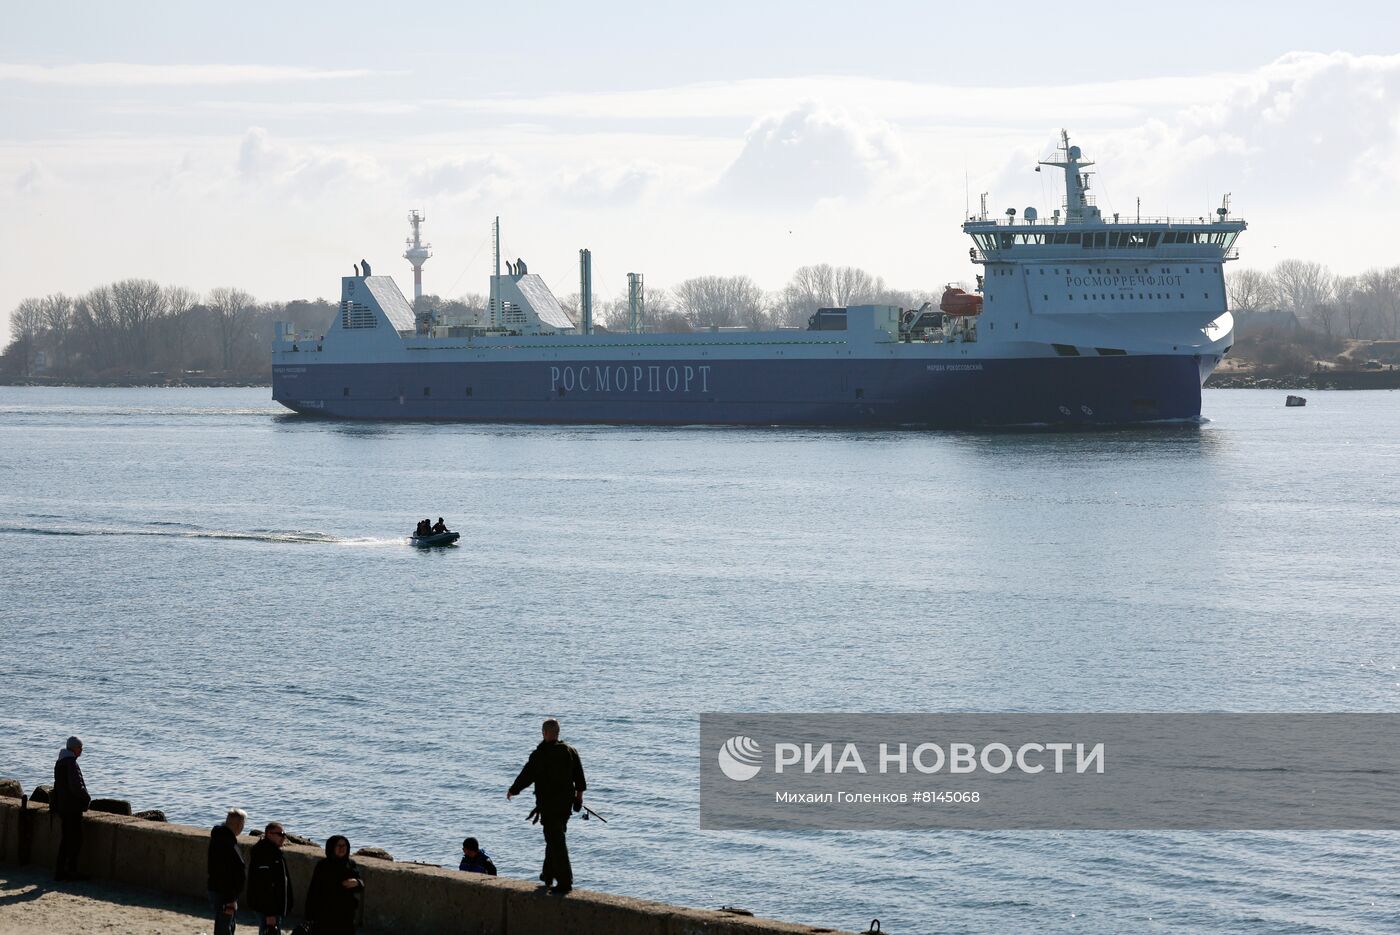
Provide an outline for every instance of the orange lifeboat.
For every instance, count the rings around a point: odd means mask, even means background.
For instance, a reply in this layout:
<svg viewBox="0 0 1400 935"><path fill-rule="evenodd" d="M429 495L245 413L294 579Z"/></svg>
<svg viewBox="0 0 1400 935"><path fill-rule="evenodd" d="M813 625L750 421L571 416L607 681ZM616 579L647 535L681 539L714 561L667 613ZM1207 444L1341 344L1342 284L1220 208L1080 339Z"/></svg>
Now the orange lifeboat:
<svg viewBox="0 0 1400 935"><path fill-rule="evenodd" d="M947 315L953 317L968 317L980 315L982 311L983 300L982 296L968 293L961 288L949 286L945 290L940 303L940 310Z"/></svg>

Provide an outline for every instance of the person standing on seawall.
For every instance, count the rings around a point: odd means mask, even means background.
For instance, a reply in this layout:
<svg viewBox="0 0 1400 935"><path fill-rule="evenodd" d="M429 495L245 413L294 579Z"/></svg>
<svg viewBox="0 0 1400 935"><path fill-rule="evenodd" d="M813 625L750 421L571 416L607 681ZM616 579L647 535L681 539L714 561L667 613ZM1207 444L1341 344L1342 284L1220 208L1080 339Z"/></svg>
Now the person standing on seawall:
<svg viewBox="0 0 1400 935"><path fill-rule="evenodd" d="M50 805L51 813L57 813L61 822L61 836L54 877L55 881L84 879L77 870L82 841L82 816L89 808L91 801L78 760L83 751L83 743L77 736L69 736L54 766L54 780Z"/></svg>
<svg viewBox="0 0 1400 935"><path fill-rule="evenodd" d="M355 919L364 885L356 864L350 857L349 839L342 835L333 835L327 840L325 848L326 857L317 862L307 893L305 917L315 935L354 935Z"/></svg>
<svg viewBox="0 0 1400 935"><path fill-rule="evenodd" d="M294 900L288 869L281 849L286 841L286 834L280 823L272 822L266 825L263 836L251 849L249 863L247 893L248 905L259 917L259 935L279 935L282 919L290 915Z"/></svg>
<svg viewBox="0 0 1400 935"><path fill-rule="evenodd" d="M242 831L246 822L247 812L234 807L228 811L224 822L211 828L208 850L208 888L210 901L214 912L214 935L234 935L236 924L237 900L244 887L245 877L245 863L236 838Z"/></svg>
<svg viewBox="0 0 1400 935"><path fill-rule="evenodd" d="M556 719L550 718L542 724L543 739L532 753L507 793L508 800L533 784L535 788L536 808L532 815L538 814L545 840L545 854L540 878L552 894L565 895L572 889L573 877L566 841L566 825L572 811L581 810L586 782L579 754L572 746L559 740L560 726Z"/></svg>

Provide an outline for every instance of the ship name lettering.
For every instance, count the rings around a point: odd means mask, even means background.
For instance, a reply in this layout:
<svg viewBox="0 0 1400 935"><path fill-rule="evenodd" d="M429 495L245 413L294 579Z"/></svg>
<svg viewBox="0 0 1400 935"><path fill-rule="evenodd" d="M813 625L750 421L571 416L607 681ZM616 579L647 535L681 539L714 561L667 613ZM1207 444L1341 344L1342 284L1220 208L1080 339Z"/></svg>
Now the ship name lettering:
<svg viewBox="0 0 1400 935"><path fill-rule="evenodd" d="M1157 275L1114 275L1092 276L1066 276L1066 285L1082 287L1129 288L1148 286L1181 286L1184 278L1181 274L1172 275L1159 274Z"/></svg>
<svg viewBox="0 0 1400 935"><path fill-rule="evenodd" d="M590 392L650 392L689 393L697 390L708 393L711 365L678 365L618 366L614 368L604 365L550 366L550 390Z"/></svg>

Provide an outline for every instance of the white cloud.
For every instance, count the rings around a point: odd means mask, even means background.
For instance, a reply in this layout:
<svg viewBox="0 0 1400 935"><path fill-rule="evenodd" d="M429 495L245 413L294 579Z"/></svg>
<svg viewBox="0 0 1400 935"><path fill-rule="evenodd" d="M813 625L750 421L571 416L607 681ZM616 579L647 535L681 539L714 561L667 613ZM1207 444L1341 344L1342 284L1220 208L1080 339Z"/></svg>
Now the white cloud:
<svg viewBox="0 0 1400 935"><path fill-rule="evenodd" d="M592 205L625 205L634 203L646 194L662 178L662 169L654 163L643 161L634 161L626 163L595 163L579 169L564 170L557 178L554 190L560 198L577 204Z"/></svg>
<svg viewBox="0 0 1400 935"><path fill-rule="evenodd" d="M264 128L253 127L248 130L239 146L237 174L244 183L274 188L282 194L300 198L313 197L342 183L364 186L379 181L384 173L376 160L367 154L324 147L297 146L274 141Z"/></svg>
<svg viewBox="0 0 1400 935"><path fill-rule="evenodd" d="M357 78L375 74L366 69L322 69L297 66L169 64L161 65L111 62L52 66L0 62L0 80L47 85L84 86L115 86L260 84Z"/></svg>
<svg viewBox="0 0 1400 935"><path fill-rule="evenodd" d="M866 194L880 178L898 170L903 160L894 129L879 121L856 119L846 112L807 102L785 113L760 119L747 133L742 151L720 178L716 189L721 195L736 202L756 206L808 207L827 198L857 198Z"/></svg>
<svg viewBox="0 0 1400 935"><path fill-rule="evenodd" d="M1298 209L1329 203L1334 213L1363 211L1378 199L1393 205L1400 192L1400 56L1378 57L1335 53L1287 55L1249 78L1217 105L1188 108L1171 121L1155 121L1127 134L1113 145L1135 173L1156 173L1179 191L1207 179L1218 193L1231 187L1257 205L1272 201Z"/></svg>
<svg viewBox="0 0 1400 935"><path fill-rule="evenodd" d="M409 174L408 189L415 195L471 204L502 200L517 191L520 186L519 174L513 162L497 155L441 158L422 164Z"/></svg>

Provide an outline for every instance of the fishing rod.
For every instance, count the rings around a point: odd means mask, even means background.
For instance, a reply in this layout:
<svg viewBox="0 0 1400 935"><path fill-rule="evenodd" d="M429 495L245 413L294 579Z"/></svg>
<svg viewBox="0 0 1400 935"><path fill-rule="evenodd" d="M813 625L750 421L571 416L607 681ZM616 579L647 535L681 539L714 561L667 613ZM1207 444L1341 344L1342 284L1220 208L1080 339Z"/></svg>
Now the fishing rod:
<svg viewBox="0 0 1400 935"><path fill-rule="evenodd" d="M598 813L587 806L579 804L579 808L584 814L581 815L581 820L588 820L590 815L603 823L609 823L606 819ZM528 820L533 824L537 824L541 818L539 809L537 805L527 816Z"/></svg>

